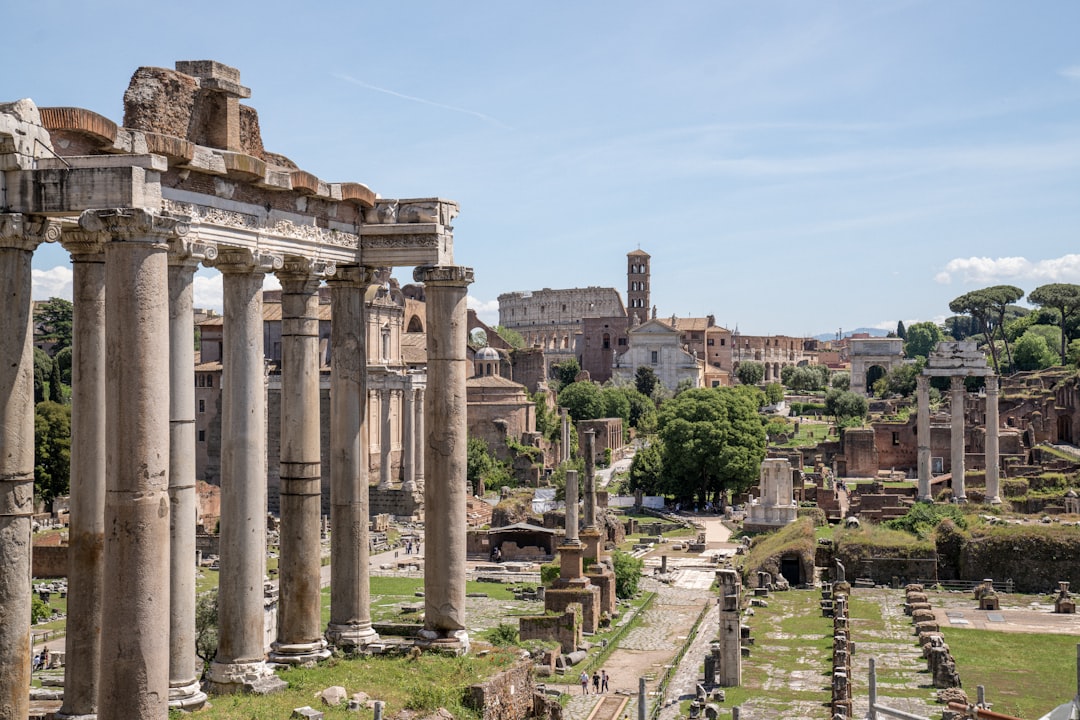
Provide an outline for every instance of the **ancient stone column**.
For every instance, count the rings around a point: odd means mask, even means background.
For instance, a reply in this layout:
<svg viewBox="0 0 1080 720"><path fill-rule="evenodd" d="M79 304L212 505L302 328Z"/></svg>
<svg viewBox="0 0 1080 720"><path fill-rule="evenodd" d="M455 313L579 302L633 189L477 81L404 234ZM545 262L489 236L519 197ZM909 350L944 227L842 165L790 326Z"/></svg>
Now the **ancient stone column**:
<svg viewBox="0 0 1080 720"><path fill-rule="evenodd" d="M266 469L266 381L263 350L262 283L266 272L282 266L281 258L238 250L222 252L214 265L223 273L223 303L224 327L222 389L220 564L218 603L218 649L207 675L214 692L222 693L254 690L273 684L274 677L264 660L264 587L266 547L267 476Z"/></svg>
<svg viewBox="0 0 1080 720"><path fill-rule="evenodd" d="M430 479L425 485L424 502L427 509L425 527L425 623L420 642L444 647L454 651L468 651L468 637L465 626L467 458L466 378L469 374L467 359L466 289L473 279L473 269L459 266L430 266L415 268L414 279L425 284L428 339L428 401L425 405L425 467Z"/></svg>
<svg viewBox="0 0 1080 720"><path fill-rule="evenodd" d="M570 457L570 429L568 412L566 408L559 408L560 420L561 439L560 456L560 462L567 462Z"/></svg>
<svg viewBox="0 0 1080 720"><path fill-rule="evenodd" d="M596 505L595 478L595 430L589 429L583 433L585 462L584 477L584 502L583 523L584 529L595 529L596 525L595 511Z"/></svg>
<svg viewBox="0 0 1080 720"><path fill-rule="evenodd" d="M299 258L289 258L278 274L282 287L281 427L280 432L280 532L278 638L272 647L270 659L278 663L299 664L329 658L321 620L321 467L319 377L319 301L318 290L322 275L334 269Z"/></svg>
<svg viewBox="0 0 1080 720"><path fill-rule="evenodd" d="M59 227L41 219L14 213L2 213L0 217L0 339L0 398L4 399L0 411L0 559L0 662L0 717L21 720L28 717L31 664L30 630L31 610L31 516L33 512L34 446L34 412L31 293L31 263L33 251L41 241L59 239Z"/></svg>
<svg viewBox="0 0 1080 720"><path fill-rule="evenodd" d="M414 474L417 491L422 492L425 486L425 424L425 388L419 386L416 390L415 437L416 448L414 457L415 467Z"/></svg>
<svg viewBox="0 0 1080 720"><path fill-rule="evenodd" d="M403 392L402 423L402 471L403 477L402 490L411 493L417 490L415 479L415 448L416 444L415 435L415 414L416 410L415 391L412 386L410 378L406 378L406 386Z"/></svg>
<svg viewBox="0 0 1080 720"><path fill-rule="evenodd" d="M105 272L104 244L107 235L78 230L64 233L63 245L71 254L73 265L73 330L72 359L71 476L69 501L68 608L63 705L58 718L93 718L97 712L103 571L104 517L106 479L105 368Z"/></svg>
<svg viewBox="0 0 1080 720"><path fill-rule="evenodd" d="M170 252L168 273L169 289L170 452L169 459L170 532L170 670L169 707L191 710L201 708L207 699L200 686L201 663L196 654L195 622L197 569L195 564L196 548L197 502L195 463L196 443L195 416L193 276L201 260L216 258L216 247L175 240Z"/></svg>
<svg viewBox="0 0 1080 720"><path fill-rule="evenodd" d="M952 487L954 502L966 502L965 481L965 432L964 403L965 395L964 378L960 376L950 377L951 403L951 459Z"/></svg>
<svg viewBox="0 0 1080 720"><path fill-rule="evenodd" d="M166 718L169 693L170 644L163 639L170 625L170 582L169 421L170 417L168 251L169 237L187 232L186 224L142 210L106 210L83 214L79 222L87 231L107 231L111 238L105 245L106 350L106 482L103 574L111 589L103 594L102 607L98 717L103 720Z"/></svg>
<svg viewBox="0 0 1080 720"><path fill-rule="evenodd" d="M378 486L380 490L388 490L391 486L391 457L392 443L391 404L392 390L385 386L379 389L380 399L380 457L379 480Z"/></svg>
<svg viewBox="0 0 1080 720"><path fill-rule="evenodd" d="M565 543L570 544L579 544L578 527L578 479L576 470L566 470L565 501L566 505L565 518Z"/></svg>
<svg viewBox="0 0 1080 720"><path fill-rule="evenodd" d="M360 267L340 268L327 282L331 289L331 381L330 404L331 550L331 610L326 635L332 644L347 651L357 649L379 639L371 625L369 577L369 529L367 415L367 357L364 295L367 287L375 280L371 270Z"/></svg>
<svg viewBox="0 0 1080 720"><path fill-rule="evenodd" d="M917 393L917 423L916 427L918 452L917 459L918 485L918 500L922 502L932 502L931 477L931 440L929 387L930 381L929 377L921 374L916 377Z"/></svg>
<svg viewBox="0 0 1080 720"><path fill-rule="evenodd" d="M986 480L985 495L985 502L993 504L1000 504L999 449L999 383L997 375L986 376L985 383L986 392L985 447Z"/></svg>

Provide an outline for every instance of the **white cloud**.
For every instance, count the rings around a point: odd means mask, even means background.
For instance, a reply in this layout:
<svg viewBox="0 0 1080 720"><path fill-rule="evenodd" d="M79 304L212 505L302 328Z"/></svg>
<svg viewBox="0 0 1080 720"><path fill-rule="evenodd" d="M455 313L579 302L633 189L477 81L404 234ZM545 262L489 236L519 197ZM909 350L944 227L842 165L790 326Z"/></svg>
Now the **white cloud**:
<svg viewBox="0 0 1080 720"><path fill-rule="evenodd" d="M478 318L485 323L493 327L498 324L498 311L499 305L497 300L484 301L468 294L467 299L467 307L476 311Z"/></svg>
<svg viewBox="0 0 1080 720"><path fill-rule="evenodd" d="M58 297L71 301L73 296L73 272L69 266L57 266L47 270L32 270L32 297L37 300L46 300L53 297Z"/></svg>
<svg viewBox="0 0 1080 720"><path fill-rule="evenodd" d="M1080 80L1080 65L1075 65L1066 67L1060 70L1059 74L1064 77L1077 80Z"/></svg>
<svg viewBox="0 0 1080 720"><path fill-rule="evenodd" d="M944 269L934 277L939 284L949 284L955 276L960 282L973 283L988 283L1010 281L1032 281L1041 283L1062 282L1080 282L1080 254L1068 254L1060 257L1036 261L1031 261L1023 257L988 258L984 257L954 258L947 263Z"/></svg>
<svg viewBox="0 0 1080 720"><path fill-rule="evenodd" d="M219 313L223 312L223 301L222 276L219 272L212 275L196 275L193 280L193 304L195 308L215 310Z"/></svg>

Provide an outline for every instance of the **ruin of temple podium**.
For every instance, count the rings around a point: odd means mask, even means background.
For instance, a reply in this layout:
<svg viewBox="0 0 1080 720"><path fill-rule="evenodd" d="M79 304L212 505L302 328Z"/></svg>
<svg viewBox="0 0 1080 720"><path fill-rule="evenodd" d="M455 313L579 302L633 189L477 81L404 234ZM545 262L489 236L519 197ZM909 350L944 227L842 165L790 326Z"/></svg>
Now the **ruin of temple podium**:
<svg viewBox="0 0 1080 720"><path fill-rule="evenodd" d="M221 693L272 686L264 633L267 473L262 288L267 273L276 273L282 284L282 330L280 480L281 541L278 631L269 653L276 662L301 663L327 656L328 644L356 648L376 640L368 609L368 464L361 438L368 423L364 292L385 280L385 268L414 267L414 279L425 284L429 359L416 432L423 434L424 504L441 511L427 517L424 642L453 652L465 649L466 292L473 270L453 264L452 224L458 205L439 198L388 200L358 182L329 183L262 146L257 112L240 101L250 96L237 70L211 61L189 61L170 69L143 67L136 71L125 94L123 125L83 108L38 108L29 100L0 105L0 333L0 399L0 557L0 717L27 717L30 680L31 523L34 456L31 313L31 259L40 243L59 242L71 255L74 278L73 392L68 644L63 717L166 718L168 706L195 708L203 702L194 652L195 554L193 275L200 264L218 269L223 277L220 642L209 672L210 689ZM332 605L329 627L319 624L320 476L317 292L323 282L330 286L332 310L330 447L332 548Z"/></svg>

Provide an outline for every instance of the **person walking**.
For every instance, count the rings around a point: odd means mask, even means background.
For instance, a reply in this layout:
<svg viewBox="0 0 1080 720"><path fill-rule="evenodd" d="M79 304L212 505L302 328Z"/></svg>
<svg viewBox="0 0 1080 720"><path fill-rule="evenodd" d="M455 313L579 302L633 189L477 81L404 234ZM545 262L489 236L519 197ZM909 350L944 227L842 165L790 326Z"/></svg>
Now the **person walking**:
<svg viewBox="0 0 1080 720"><path fill-rule="evenodd" d="M582 694L584 695L588 694L588 685L589 679L587 673L583 670L580 675L579 679L582 687Z"/></svg>
<svg viewBox="0 0 1080 720"><path fill-rule="evenodd" d="M601 670L601 692L606 693L609 689L609 677L605 670Z"/></svg>
<svg viewBox="0 0 1080 720"><path fill-rule="evenodd" d="M594 694L600 694L600 674L595 670L592 679Z"/></svg>

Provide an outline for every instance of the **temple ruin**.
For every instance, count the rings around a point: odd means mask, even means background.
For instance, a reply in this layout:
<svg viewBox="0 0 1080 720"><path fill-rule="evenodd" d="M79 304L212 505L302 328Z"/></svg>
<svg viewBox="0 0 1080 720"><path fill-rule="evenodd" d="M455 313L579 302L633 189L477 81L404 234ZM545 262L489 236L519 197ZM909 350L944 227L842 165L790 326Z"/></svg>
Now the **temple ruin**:
<svg viewBox="0 0 1080 720"><path fill-rule="evenodd" d="M275 683L264 652L263 585L265 576L267 480L262 288L266 273L276 273L282 285L280 493L281 536L279 630L270 654L274 662L299 663L326 657L329 644L356 650L377 640L368 609L368 461L361 437L368 417L364 294L371 286L385 282L388 268L409 266L425 287L428 360L415 431L422 436L424 506L440 510L426 517L425 622L420 643L458 653L469 646L465 630L466 294L473 270L453 264L454 202L438 198L387 200L358 182L328 183L262 146L257 112L239 101L250 96L237 70L212 61L185 61L171 69L140 67L127 87L123 126L88 110L67 107L37 108L30 99L0 105L0 329L0 397L5 399L0 425L0 702L0 717L27 717L30 680L31 538L34 450L31 259L40 243L59 242L71 255L74 271L74 323L68 647L62 717L166 718L168 707L198 707L203 701L195 655L195 435L192 282L200 264L217 268L223 275L220 639L208 679L214 692L255 690ZM330 286L332 311L330 417L332 603L329 627L322 627L319 614L320 480L318 287L324 280Z"/></svg>

